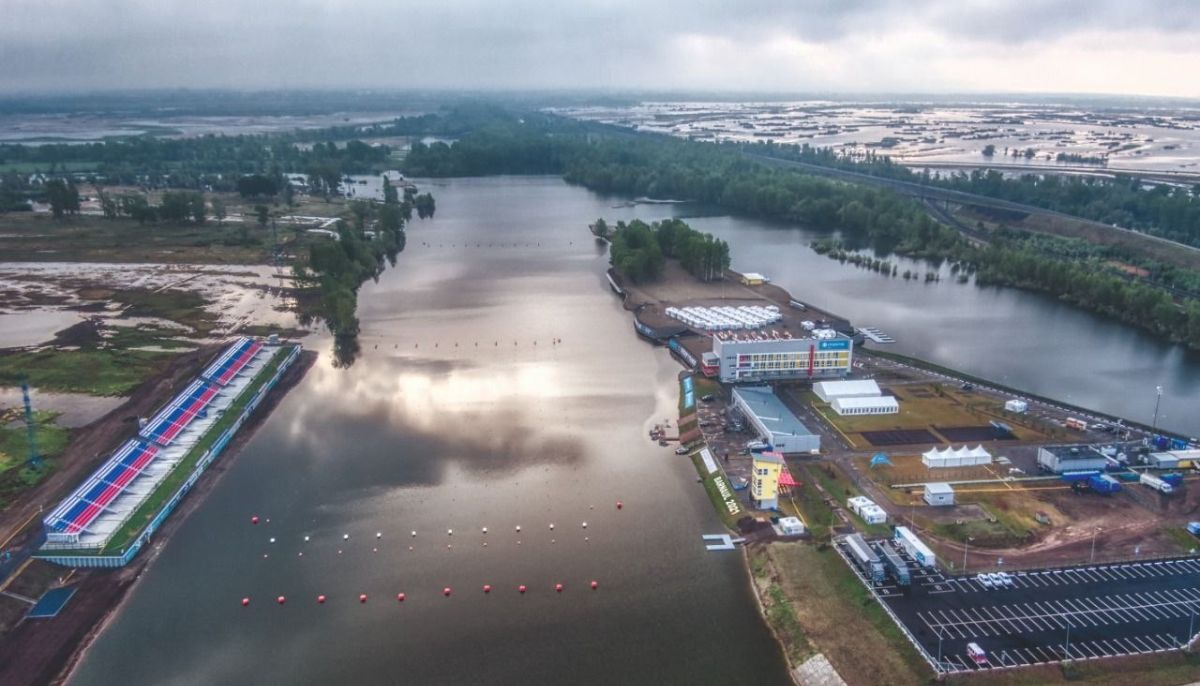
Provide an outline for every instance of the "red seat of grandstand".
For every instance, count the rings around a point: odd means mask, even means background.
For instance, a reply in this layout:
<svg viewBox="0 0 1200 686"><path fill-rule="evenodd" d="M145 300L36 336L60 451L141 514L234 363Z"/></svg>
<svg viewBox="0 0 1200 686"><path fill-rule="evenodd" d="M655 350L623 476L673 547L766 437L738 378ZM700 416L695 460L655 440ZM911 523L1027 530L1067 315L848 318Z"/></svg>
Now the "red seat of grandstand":
<svg viewBox="0 0 1200 686"><path fill-rule="evenodd" d="M202 374L202 378L222 386L227 385L254 357L264 347L261 342L251 338L241 338L226 349Z"/></svg>
<svg viewBox="0 0 1200 686"><path fill-rule="evenodd" d="M142 437L163 446L167 445L200 414L218 392L218 388L197 379L182 393L177 396L144 427L140 433Z"/></svg>
<svg viewBox="0 0 1200 686"><path fill-rule="evenodd" d="M138 441L129 441L116 453L85 484L63 503L52 517L52 528L56 531L71 534L77 533L87 528L105 509L157 456L159 447Z"/></svg>

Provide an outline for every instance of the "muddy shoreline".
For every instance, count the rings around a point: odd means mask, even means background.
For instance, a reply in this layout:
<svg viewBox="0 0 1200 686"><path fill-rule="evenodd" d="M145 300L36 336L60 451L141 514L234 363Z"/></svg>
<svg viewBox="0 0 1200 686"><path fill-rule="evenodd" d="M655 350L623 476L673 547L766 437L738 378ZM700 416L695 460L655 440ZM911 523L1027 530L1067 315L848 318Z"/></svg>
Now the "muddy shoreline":
<svg viewBox="0 0 1200 686"><path fill-rule="evenodd" d="M0 684L39 686L65 683L95 640L119 613L130 591L157 557L163 546L193 511L200 506L225 473L242 448L291 389L300 382L317 359L318 353L306 350L284 374L274 389L255 410L224 452L205 472L191 491L155 535L146 550L128 566L114 570L86 570L73 573L78 590L59 616L49 621L33 622L23 621L8 634L0 645ZM94 424L125 426L119 416L133 409L127 403ZM147 392L165 381L160 378L145 385L138 391L151 403L164 397ZM70 472L77 478L66 482L72 485L79 476L76 471L94 467L105 455L102 451L93 460L85 462ZM177 365L185 372L190 371L189 365L182 362ZM199 361L207 360L209 356L199 355ZM97 435L89 444L101 439Z"/></svg>

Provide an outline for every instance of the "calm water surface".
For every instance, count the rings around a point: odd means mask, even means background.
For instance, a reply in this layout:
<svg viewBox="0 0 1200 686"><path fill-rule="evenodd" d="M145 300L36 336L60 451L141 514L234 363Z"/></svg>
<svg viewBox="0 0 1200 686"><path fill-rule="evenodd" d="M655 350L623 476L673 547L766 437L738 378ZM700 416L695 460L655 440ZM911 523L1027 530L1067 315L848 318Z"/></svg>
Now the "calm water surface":
<svg viewBox="0 0 1200 686"><path fill-rule="evenodd" d="M781 655L758 617L740 555L705 553L698 535L721 528L690 463L647 441L647 428L674 413L676 362L635 338L629 319L602 280L607 261L583 227L598 216L633 217L635 209L613 210L609 201L550 179L456 180L431 188L438 200L437 219L414 223L397 265L361 291L362 355L350 369L332 368L328 354L282 402L202 506L171 539L122 612L89 652L72 684L463 684L543 684L788 683ZM251 526L252 514L272 521Z"/></svg>

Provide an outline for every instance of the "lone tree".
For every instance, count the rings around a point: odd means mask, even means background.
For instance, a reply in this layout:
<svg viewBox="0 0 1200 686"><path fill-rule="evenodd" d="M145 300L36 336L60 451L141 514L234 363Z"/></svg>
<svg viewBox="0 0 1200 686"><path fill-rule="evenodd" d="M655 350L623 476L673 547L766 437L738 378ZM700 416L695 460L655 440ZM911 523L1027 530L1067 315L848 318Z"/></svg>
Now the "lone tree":
<svg viewBox="0 0 1200 686"><path fill-rule="evenodd" d="M60 220L66 213L77 214L80 208L79 193L73 182L60 179L54 179L47 182L45 187L47 199L54 217Z"/></svg>

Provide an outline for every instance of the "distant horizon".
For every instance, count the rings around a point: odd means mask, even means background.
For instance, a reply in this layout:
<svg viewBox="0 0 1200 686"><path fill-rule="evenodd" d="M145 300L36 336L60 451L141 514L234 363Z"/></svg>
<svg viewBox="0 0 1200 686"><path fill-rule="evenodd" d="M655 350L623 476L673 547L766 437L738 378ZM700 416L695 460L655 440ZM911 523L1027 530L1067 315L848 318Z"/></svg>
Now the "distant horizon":
<svg viewBox="0 0 1200 686"><path fill-rule="evenodd" d="M496 88L342 87L201 87L166 86L139 88L26 90L0 91L0 104L79 99L164 98L201 95L254 96L285 95L337 98L413 98L439 100L508 100L512 99L571 100L576 104L601 103L605 100L639 102L806 102L829 100L845 102L896 103L1053 105L1083 103L1117 105L1124 103L1143 106L1155 104L1200 108L1200 96L1108 93L1100 92L1012 91L897 91L830 90L778 91L717 89L597 88Z"/></svg>

